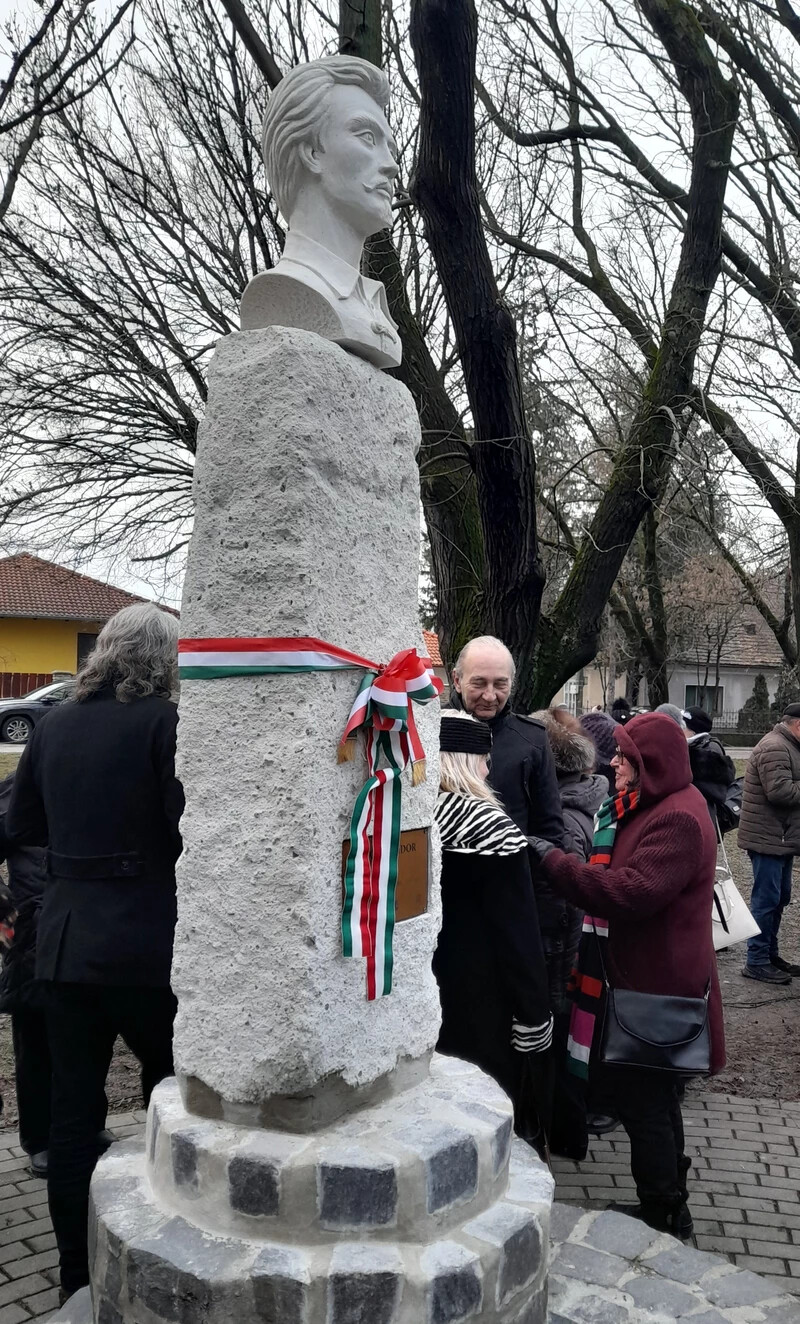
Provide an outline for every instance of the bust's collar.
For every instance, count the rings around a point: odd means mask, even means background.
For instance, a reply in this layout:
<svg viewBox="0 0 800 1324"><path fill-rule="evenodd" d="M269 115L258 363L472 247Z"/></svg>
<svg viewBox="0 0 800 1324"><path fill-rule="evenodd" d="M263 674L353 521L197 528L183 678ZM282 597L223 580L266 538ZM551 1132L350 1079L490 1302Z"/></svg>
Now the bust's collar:
<svg viewBox="0 0 800 1324"><path fill-rule="evenodd" d="M377 283L363 277L358 269L354 267L325 247L296 230L288 230L286 237L283 254L283 259L309 268L322 277L333 289L340 299L348 298L352 295L360 276L366 293L371 296Z"/></svg>

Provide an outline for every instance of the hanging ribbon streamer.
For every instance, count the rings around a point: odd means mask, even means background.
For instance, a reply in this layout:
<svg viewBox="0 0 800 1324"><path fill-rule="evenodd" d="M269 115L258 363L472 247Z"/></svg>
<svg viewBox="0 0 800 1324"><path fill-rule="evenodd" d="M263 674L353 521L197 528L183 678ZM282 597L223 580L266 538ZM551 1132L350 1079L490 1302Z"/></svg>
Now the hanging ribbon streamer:
<svg viewBox="0 0 800 1324"><path fill-rule="evenodd" d="M339 745L338 762L353 759L358 731L364 730L368 777L357 798L351 818L342 915L342 948L344 957L365 957L367 964L367 999L373 1000L392 992L393 937L401 816L401 776L410 761L413 786L425 779L425 755L414 720L412 703L425 703L441 695L442 683L435 675L429 658L420 659L414 649L402 650L385 667L312 637L287 638L241 638L183 639L179 641L179 673L182 680L258 674L279 674L360 668L365 673Z"/></svg>

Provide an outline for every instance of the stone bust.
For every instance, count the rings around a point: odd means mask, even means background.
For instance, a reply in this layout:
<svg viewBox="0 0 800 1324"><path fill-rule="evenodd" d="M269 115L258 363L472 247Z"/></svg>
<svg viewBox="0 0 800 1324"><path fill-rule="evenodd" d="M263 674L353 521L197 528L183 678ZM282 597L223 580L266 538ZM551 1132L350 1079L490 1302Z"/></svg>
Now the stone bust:
<svg viewBox="0 0 800 1324"><path fill-rule="evenodd" d="M397 148L385 116L390 91L385 73L365 60L343 56L332 56L294 67L272 93L264 119L262 145L267 176L288 228L283 255L275 267L250 279L241 301L242 331L277 324L314 331L383 368L398 366L401 359L401 341L389 311L383 284L361 275L360 266L366 237L391 225L391 206L397 169Z"/></svg>

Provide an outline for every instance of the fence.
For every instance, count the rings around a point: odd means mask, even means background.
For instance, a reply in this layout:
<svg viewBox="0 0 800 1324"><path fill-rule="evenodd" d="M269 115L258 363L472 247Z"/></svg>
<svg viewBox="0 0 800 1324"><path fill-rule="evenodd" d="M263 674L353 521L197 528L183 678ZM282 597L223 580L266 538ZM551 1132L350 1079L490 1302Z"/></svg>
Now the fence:
<svg viewBox="0 0 800 1324"><path fill-rule="evenodd" d="M16 698L21 697L33 690L50 683L53 678L52 673L24 673L0 672L0 699Z"/></svg>

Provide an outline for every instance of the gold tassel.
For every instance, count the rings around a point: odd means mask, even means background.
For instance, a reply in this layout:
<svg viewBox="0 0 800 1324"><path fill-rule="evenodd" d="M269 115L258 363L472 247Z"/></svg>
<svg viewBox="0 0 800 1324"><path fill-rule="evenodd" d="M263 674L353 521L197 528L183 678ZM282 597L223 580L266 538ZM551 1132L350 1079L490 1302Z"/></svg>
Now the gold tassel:
<svg viewBox="0 0 800 1324"><path fill-rule="evenodd" d="M347 762L354 761L356 750L356 738L352 734L344 743L340 743L337 750L337 764L342 764Z"/></svg>
<svg viewBox="0 0 800 1324"><path fill-rule="evenodd" d="M416 787L427 780L426 760L422 759L413 762L412 769L412 787Z"/></svg>

